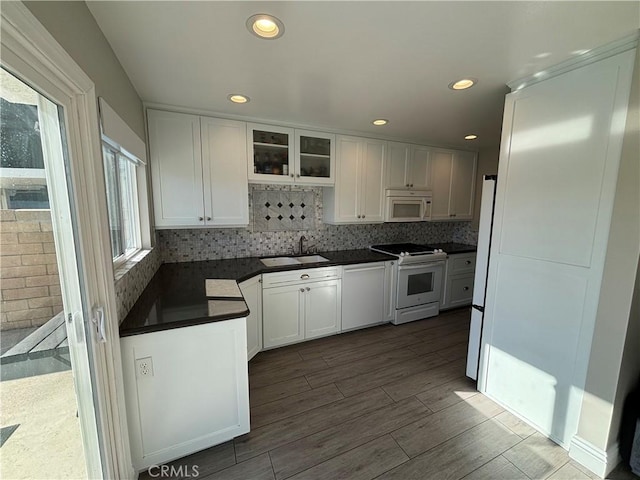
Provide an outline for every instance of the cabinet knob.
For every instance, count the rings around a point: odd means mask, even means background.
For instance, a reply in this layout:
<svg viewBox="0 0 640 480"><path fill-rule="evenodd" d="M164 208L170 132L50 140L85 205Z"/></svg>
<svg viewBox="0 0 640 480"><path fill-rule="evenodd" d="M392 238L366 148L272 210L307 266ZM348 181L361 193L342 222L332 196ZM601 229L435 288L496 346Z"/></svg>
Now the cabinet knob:
<svg viewBox="0 0 640 480"><path fill-rule="evenodd" d="M207 219L207 221L211 221L212 219L212 217L208 216Z"/></svg>
<svg viewBox="0 0 640 480"><path fill-rule="evenodd" d="M365 217L365 215L362 215L363 220Z"/></svg>
<svg viewBox="0 0 640 480"><path fill-rule="evenodd" d="M468 291L469 289L468 285L467 287L466 285L464 288L463 286L463 291Z"/></svg>
<svg viewBox="0 0 640 480"><path fill-rule="evenodd" d="M300 176L300 174L296 174L296 177L299 178Z"/></svg>
<svg viewBox="0 0 640 480"><path fill-rule="evenodd" d="M290 175L291 178L294 178L294 174L292 172Z"/></svg>
<svg viewBox="0 0 640 480"><path fill-rule="evenodd" d="M360 217L361 219L361 215L357 215L358 220Z"/></svg>
<svg viewBox="0 0 640 480"><path fill-rule="evenodd" d="M199 217L199 221L203 221L205 219L203 217Z"/></svg>
<svg viewBox="0 0 640 480"><path fill-rule="evenodd" d="M309 292L310 290L310 288L308 287L306 287L306 291Z"/></svg>
<svg viewBox="0 0 640 480"><path fill-rule="evenodd" d="M409 187L410 185L408 183L404 186Z"/></svg>
<svg viewBox="0 0 640 480"><path fill-rule="evenodd" d="M311 277L307 274L303 274L299 277L302 279L307 279Z"/></svg>
<svg viewBox="0 0 640 480"><path fill-rule="evenodd" d="M300 288L300 292L303 292L304 294L305 289L304 288Z"/></svg>
<svg viewBox="0 0 640 480"><path fill-rule="evenodd" d="M413 187L414 185L415 184L410 184L410 187Z"/></svg>
<svg viewBox="0 0 640 480"><path fill-rule="evenodd" d="M465 262L468 266L469 264L470 266L471 262L470 260L466 260L466 262Z"/></svg>

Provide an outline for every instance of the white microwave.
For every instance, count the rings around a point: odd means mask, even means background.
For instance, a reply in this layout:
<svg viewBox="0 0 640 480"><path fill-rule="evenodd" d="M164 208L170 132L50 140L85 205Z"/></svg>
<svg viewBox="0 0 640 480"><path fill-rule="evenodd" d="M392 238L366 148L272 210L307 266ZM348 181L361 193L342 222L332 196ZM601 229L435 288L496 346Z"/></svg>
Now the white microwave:
<svg viewBox="0 0 640 480"><path fill-rule="evenodd" d="M431 220L431 210L432 196L431 191L421 190L410 190L388 189L385 192L385 222L414 222L427 221Z"/></svg>

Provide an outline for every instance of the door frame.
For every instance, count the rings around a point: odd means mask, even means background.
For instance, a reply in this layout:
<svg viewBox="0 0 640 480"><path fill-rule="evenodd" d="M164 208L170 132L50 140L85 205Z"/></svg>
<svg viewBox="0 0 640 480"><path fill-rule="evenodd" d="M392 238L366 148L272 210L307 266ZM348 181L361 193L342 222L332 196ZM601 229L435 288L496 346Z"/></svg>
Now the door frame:
<svg viewBox="0 0 640 480"><path fill-rule="evenodd" d="M20 2L7 2L2 5L0 29L3 64L36 88L47 93L58 92L69 100L71 107L65 116L69 122L66 126L70 161L69 167L73 185L73 202L76 206L78 234L76 241L85 265L83 272L84 288L91 305L104 307L106 330L106 343L98 343L90 318L85 318L85 327L93 333L86 339L92 343L91 353L94 370L94 391L97 414L96 420L101 433L103 472L104 478L135 478L131 458L123 388L123 379L113 267L111 255L106 196L102 159L97 100L94 83L25 6Z"/></svg>

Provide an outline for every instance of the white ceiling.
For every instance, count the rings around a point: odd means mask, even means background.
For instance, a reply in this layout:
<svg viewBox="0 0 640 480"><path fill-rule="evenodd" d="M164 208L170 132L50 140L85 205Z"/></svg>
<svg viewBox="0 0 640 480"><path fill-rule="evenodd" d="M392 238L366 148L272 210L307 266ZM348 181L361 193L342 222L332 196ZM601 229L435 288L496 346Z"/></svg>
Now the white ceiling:
<svg viewBox="0 0 640 480"><path fill-rule="evenodd" d="M640 28L640 2L302 2L155 2L91 2L87 4L143 101L259 118L274 122L286 122L407 139L431 144L478 148L498 145L506 83L537 72L590 49L621 38ZM277 40L261 40L250 34L244 25L248 17L256 13L270 13L285 22L285 35ZM446 87L451 81L468 76L480 80L471 90L455 92ZM238 92L251 96L250 104L232 105L226 95ZM370 122L375 118L387 118L391 122L386 127L374 127ZM462 140L467 133L477 133L480 138L473 142Z"/></svg>

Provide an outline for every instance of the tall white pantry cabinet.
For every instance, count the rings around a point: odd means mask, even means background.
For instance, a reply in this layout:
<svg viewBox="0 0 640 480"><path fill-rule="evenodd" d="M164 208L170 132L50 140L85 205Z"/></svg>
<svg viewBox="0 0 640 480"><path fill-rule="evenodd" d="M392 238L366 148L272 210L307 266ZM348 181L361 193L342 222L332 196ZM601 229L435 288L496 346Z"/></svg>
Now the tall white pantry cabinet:
<svg viewBox="0 0 640 480"><path fill-rule="evenodd" d="M478 389L569 450L571 456L603 478L617 463L614 405L628 322L635 321L630 314L639 245L638 158L637 126L633 127L633 117L638 115L637 99L629 106L637 37L590 54L581 64L566 64L547 70L545 80L531 78L506 97L487 286ZM624 212L626 221L614 222L617 212ZM633 172L630 180L624 171Z"/></svg>

